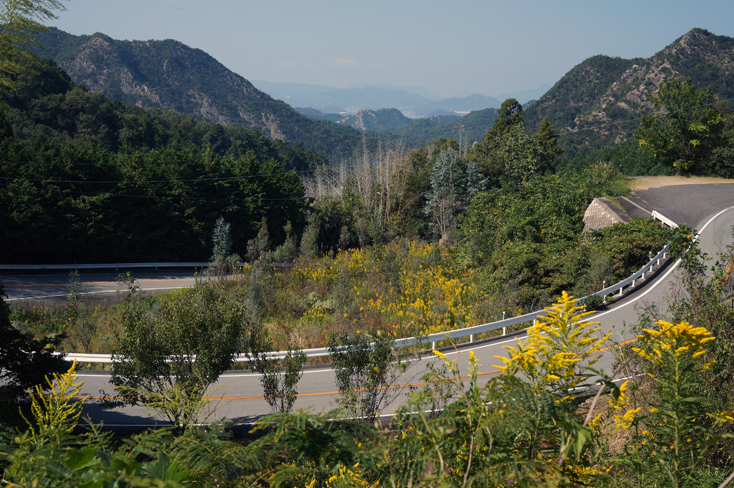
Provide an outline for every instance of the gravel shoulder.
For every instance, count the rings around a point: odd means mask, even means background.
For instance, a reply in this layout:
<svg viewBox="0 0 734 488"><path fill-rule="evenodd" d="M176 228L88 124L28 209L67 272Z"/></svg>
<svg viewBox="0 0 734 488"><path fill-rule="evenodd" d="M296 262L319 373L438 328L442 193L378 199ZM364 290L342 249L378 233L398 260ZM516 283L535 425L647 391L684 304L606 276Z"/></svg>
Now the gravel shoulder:
<svg viewBox="0 0 734 488"><path fill-rule="evenodd" d="M734 184L734 180L719 177L671 176L646 176L644 177L635 177L630 184L631 190L634 192L641 190L671 186L686 185L717 184Z"/></svg>

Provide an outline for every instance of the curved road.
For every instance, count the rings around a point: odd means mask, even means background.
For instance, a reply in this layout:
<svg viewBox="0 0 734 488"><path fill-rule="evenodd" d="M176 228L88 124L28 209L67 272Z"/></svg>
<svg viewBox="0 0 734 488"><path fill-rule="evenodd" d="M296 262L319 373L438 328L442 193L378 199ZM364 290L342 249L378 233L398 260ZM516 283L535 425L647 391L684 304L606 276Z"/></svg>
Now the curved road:
<svg viewBox="0 0 734 488"><path fill-rule="evenodd" d="M700 248L711 256L716 256L732 243L731 231L734 224L734 186L729 184L671 186L637 192L633 199L638 209L657 210L677 223L687 223L700 231ZM670 262L655 278L641 285L631 293L591 319L600 322L604 331L611 329L614 341L619 342L635 338L625 325L635 323L642 307L655 303L663 312L666 308L665 302L677 280L677 266ZM217 384L213 385L209 394L215 407L211 419L226 418L248 422L271 412L263 397L258 374L232 371L223 375ZM332 369L328 367L307 368L298 386L299 394L295 407L317 411L329 410L335 406L336 389ZM95 421L103 421L108 427L148 425L164 421L142 407L127 407L104 411L92 398L85 402L85 411ZM503 347L515 343L518 337L508 337L476 344L445 354L451 359L459 356L459 364L464 367L469 350L473 350L482 366L480 370L484 381L498 371L492 366L500 361L493 356L506 354ZM85 381L81 395L96 397L103 388L111 392L105 373L83 372L78 376ZM25 296L39 297L14 285L26 285L32 276L2 278L10 287L6 290L13 300ZM422 362L438 360L433 357L425 357L410 366L403 382L417 383L426 369ZM383 418L405 399L405 389L395 389L395 398L383 413ZM610 373L614 356L607 351L598 366ZM142 288L162 288L171 284L153 280L147 281L141 279ZM176 277L176 287L191 285L193 278ZM58 294L49 288L43 293Z"/></svg>

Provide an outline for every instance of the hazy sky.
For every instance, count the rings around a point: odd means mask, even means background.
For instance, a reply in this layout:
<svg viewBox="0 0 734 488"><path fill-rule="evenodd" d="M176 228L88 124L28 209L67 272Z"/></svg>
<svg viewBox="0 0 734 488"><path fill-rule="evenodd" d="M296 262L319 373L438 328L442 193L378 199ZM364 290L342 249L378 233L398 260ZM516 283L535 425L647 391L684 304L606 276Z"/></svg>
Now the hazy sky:
<svg viewBox="0 0 734 488"><path fill-rule="evenodd" d="M356 84L379 84L401 86L424 86L441 97L464 96L475 93L491 96L554 84L575 65L596 53L627 58L651 56L696 26L716 34L734 37L734 1L730 0L604 0L470 0L453 2L429 0L318 0L207 0L67 0L67 8L52 25L73 34L103 33L120 40L174 39L207 52L230 69L248 79L319 84L344 88Z"/></svg>

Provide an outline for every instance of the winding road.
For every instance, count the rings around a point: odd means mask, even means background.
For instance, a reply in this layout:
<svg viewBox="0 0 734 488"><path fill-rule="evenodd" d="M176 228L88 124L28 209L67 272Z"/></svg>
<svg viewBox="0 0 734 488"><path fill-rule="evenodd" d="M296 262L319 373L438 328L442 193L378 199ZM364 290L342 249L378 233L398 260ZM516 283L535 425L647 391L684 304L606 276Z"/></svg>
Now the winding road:
<svg viewBox="0 0 734 488"><path fill-rule="evenodd" d="M633 197L621 202L633 216L643 216L647 212L656 210L679 224L686 223L699 230L701 249L713 258L732 243L732 229L734 225L734 186L730 183L690 184L638 190ZM663 269L602 312L589 318L600 323L604 331L611 330L614 341L621 342L635 338L626 325L636 323L642 308L654 303L662 310L666 309L665 303L677 281L677 263L669 263ZM245 371L229 371L209 391L212 409L210 419L226 418L247 423L272 412L263 398L259 375ZM85 383L81 394L86 397L85 412L96 422L103 421L107 427L124 427L147 426L167 423L142 407L128 407L104 410L95 399L102 390L113 391L107 383L109 376L101 372L83 371L78 375ZM336 389L331 367L312 367L306 369L298 387L299 395L294 408L309 409L314 412L327 411L336 406ZM64 297L67 285L65 275L28 276L1 276L10 300L47 299L57 296ZM494 357L505 354L504 346L511 345L525 334L519 334L476 343L446 353L450 360L459 355L458 363L464 367L470 350L474 352L481 365L481 378L485 381L499 371L493 366L500 361ZM193 274L152 274L136 276L137 284L144 290L170 289L193 285ZM99 297L116 292L117 284L111 275L81 275L90 296ZM413 384L418 383L426 368L426 362L438 360L431 355L412 362L404 378L404 383ZM405 400L406 389L395 389L395 398L381 414L386 417ZM607 350L598 366L611 373L614 356Z"/></svg>

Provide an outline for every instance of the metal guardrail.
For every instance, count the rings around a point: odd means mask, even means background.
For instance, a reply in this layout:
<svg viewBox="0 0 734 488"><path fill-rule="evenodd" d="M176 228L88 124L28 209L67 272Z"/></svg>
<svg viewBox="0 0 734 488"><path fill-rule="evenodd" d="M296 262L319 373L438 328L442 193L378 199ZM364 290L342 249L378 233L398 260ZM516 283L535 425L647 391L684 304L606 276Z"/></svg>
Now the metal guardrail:
<svg viewBox="0 0 734 488"><path fill-rule="evenodd" d="M159 263L119 263L97 264L44 264L34 265L20 264L16 265L12 264L0 264L0 270L68 270L91 269L118 269L155 268L203 268L209 266L209 262L161 262Z"/></svg>
<svg viewBox="0 0 734 488"><path fill-rule="evenodd" d="M37 265L19 264L0 264L0 270L68 270L91 269L113 269L117 270L122 269L179 268L206 268L210 266L210 262L157 262L155 263L119 263L97 264L41 264ZM269 266L278 267L292 267L293 265L289 263L268 263ZM235 263L233 267L243 267L250 266L250 263Z"/></svg>
<svg viewBox="0 0 734 488"><path fill-rule="evenodd" d="M679 224L677 224L668 218L664 216L658 212L654 210L653 210L652 214L652 218L660 221L665 225L666 225L670 228L677 228Z"/></svg>
<svg viewBox="0 0 734 488"><path fill-rule="evenodd" d="M434 349L436 342L469 336L472 343L474 335L501 329L505 332L508 327L537 320L546 310L538 311L489 323L438 333L399 339L395 341L395 347L408 347L431 342ZM637 279L645 279L645 275L656 265L659 265L661 260L665 259L672 243L670 241L662 250L637 272L615 284L592 294L603 299L607 296L618 292L618 296L622 296L626 287L635 287ZM67 357L81 362L112 363L111 355L101 354L88 354L68 353ZM329 356L329 348L314 348L302 350L308 359ZM653 218L672 228L679 227L672 221L654 210ZM268 357L275 359L282 359L287 356L287 351L269 352ZM248 362L252 358L247 354L243 354L236 357L235 362ZM578 299L582 301L589 296Z"/></svg>

